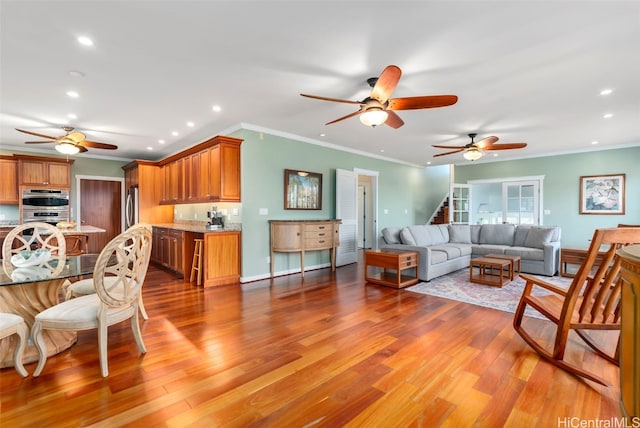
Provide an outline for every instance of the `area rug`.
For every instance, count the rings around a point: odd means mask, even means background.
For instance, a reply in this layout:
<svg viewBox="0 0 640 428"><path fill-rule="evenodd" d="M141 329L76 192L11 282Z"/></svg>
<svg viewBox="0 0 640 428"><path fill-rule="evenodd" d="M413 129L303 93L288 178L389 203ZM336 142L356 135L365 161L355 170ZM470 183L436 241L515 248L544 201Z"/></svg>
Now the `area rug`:
<svg viewBox="0 0 640 428"><path fill-rule="evenodd" d="M404 289L408 291L445 298L488 308L514 313L525 285L525 281L519 277L501 287L496 287L472 283L468 281L469 270L465 268L432 280L428 282L424 282ZM544 280L564 289L568 289L572 278L539 276ZM541 314L527 306L525 315L536 318L544 318ZM534 295L543 295L551 293L537 286L534 291Z"/></svg>

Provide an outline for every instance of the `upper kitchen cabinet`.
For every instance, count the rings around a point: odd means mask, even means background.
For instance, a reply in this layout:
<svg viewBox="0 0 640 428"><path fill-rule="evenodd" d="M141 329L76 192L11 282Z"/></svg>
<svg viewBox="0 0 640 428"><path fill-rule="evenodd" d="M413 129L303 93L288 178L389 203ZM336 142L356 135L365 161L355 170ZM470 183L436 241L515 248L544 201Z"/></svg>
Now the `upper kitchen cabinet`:
<svg viewBox="0 0 640 428"><path fill-rule="evenodd" d="M70 170L71 164L75 161L66 159L19 155L14 155L18 160L18 169L19 185L24 186L50 187L63 188L69 188L71 179Z"/></svg>
<svg viewBox="0 0 640 428"><path fill-rule="evenodd" d="M18 178L18 161L11 156L0 155L0 172L1 176L0 185L0 204L11 205L19 205Z"/></svg>
<svg viewBox="0 0 640 428"><path fill-rule="evenodd" d="M138 221L148 223L169 223L173 221L173 210L171 206L162 206L158 204L162 194L163 183L160 169L154 162L137 160L123 166L125 173L125 184L128 190L135 186L138 189L137 198Z"/></svg>
<svg viewBox="0 0 640 428"><path fill-rule="evenodd" d="M163 204L175 204L213 202L241 202L241 153L240 148L242 140L230 137L217 136L191 148L158 162L162 172L161 180L164 184L164 192L158 200Z"/></svg>

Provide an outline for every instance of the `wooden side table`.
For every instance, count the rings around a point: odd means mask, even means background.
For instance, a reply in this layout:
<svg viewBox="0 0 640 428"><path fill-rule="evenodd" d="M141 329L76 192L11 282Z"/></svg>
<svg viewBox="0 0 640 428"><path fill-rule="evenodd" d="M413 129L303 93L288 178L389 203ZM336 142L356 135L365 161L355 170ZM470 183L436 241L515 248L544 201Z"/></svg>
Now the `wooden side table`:
<svg viewBox="0 0 640 428"><path fill-rule="evenodd" d="M369 250L365 252L365 281L376 284L397 288L403 288L415 284L419 282L418 274L419 266L418 252L395 249L384 248L377 250ZM402 273L409 269L415 269L415 275L412 276ZM370 273L370 269L376 267L383 270L377 273Z"/></svg>
<svg viewBox="0 0 640 428"><path fill-rule="evenodd" d="M574 264L581 265L586 257L587 249L565 248L561 248L560 253L560 276L567 277L574 277L576 274L567 272L567 264ZM599 252L596 258L596 265L599 265L602 261L605 254L604 252Z"/></svg>
<svg viewBox="0 0 640 428"><path fill-rule="evenodd" d="M501 287L509 280L504 277L505 268L509 270L512 261L505 259L500 259L484 257L479 257L470 261L469 268L469 281L473 283ZM477 275L474 275L474 267L477 267Z"/></svg>

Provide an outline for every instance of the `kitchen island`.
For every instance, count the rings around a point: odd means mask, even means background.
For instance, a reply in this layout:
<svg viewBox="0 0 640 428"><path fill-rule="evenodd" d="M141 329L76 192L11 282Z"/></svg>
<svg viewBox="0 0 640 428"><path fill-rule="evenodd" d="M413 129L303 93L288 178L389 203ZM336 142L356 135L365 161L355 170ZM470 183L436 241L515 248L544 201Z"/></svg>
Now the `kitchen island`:
<svg viewBox="0 0 640 428"><path fill-rule="evenodd" d="M189 282L195 244L195 239L204 239L203 255L204 265L203 286L207 287L233 284L239 282L241 269L241 225L237 223L227 224L224 228L214 229L207 227L205 222L186 222L153 224L153 241L151 261L155 264L172 271L179 277L183 277L185 282Z"/></svg>

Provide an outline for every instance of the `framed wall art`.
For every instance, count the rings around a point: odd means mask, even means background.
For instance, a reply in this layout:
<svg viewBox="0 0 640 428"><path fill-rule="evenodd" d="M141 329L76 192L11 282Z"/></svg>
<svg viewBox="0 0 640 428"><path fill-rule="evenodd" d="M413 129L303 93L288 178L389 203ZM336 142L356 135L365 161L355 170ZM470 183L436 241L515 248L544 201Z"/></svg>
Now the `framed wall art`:
<svg viewBox="0 0 640 428"><path fill-rule="evenodd" d="M580 176L580 214L625 214L625 174L610 174L612 175L588 176Z"/></svg>
<svg viewBox="0 0 640 428"><path fill-rule="evenodd" d="M322 174L304 171L285 169L284 198L284 208L296 210L322 210Z"/></svg>

